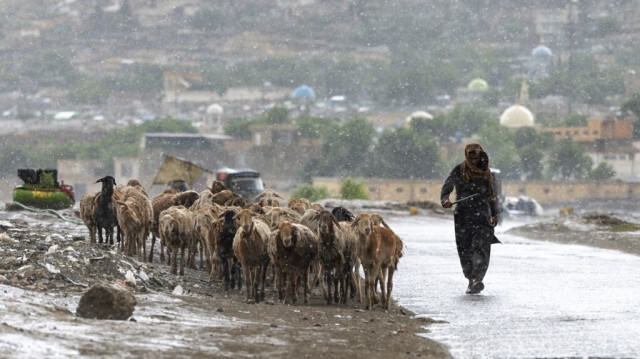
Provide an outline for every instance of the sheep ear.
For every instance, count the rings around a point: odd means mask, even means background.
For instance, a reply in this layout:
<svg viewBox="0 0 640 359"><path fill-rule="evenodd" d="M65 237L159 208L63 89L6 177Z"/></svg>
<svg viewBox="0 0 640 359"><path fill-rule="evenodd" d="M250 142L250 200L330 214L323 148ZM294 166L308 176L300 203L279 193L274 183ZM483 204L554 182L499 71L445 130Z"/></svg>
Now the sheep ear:
<svg viewBox="0 0 640 359"><path fill-rule="evenodd" d="M356 227L360 221L360 217L358 217L360 216L356 217L353 223L352 222L352 227Z"/></svg>

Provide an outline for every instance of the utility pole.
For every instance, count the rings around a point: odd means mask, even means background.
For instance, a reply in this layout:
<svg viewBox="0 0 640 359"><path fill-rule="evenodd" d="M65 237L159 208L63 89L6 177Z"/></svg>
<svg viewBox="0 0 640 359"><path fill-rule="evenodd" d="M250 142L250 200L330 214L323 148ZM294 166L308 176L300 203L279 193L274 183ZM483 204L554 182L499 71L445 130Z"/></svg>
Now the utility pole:
<svg viewBox="0 0 640 359"><path fill-rule="evenodd" d="M568 42L568 61L567 65L568 85L567 108L569 116L572 112L573 102L575 98L574 81L574 70L573 57L575 41L575 35L577 24L576 8L578 4L578 0L569 0L567 12L567 22L566 27Z"/></svg>

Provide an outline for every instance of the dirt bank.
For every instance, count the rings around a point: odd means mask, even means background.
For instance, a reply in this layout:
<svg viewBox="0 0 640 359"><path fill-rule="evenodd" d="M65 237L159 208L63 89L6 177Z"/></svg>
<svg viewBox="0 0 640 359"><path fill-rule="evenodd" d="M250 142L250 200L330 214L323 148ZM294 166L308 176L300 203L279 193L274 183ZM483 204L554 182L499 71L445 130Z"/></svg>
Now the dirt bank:
<svg viewBox="0 0 640 359"><path fill-rule="evenodd" d="M599 214L594 212L589 214L554 217L547 220L510 229L506 232L532 239L568 244L577 244L615 250L640 256L640 224L632 221L631 217L612 214Z"/></svg>
<svg viewBox="0 0 640 359"><path fill-rule="evenodd" d="M310 305L284 305L276 302L274 290L268 290L266 303L251 305L244 303L244 293L237 290L225 295L219 282L210 283L202 270L187 269L184 277L169 275L167 266L159 263L145 264L124 256L114 248L88 243L86 227L60 220L47 214L0 211L0 309L3 313L0 329L0 350L10 357L62 357L70 355L113 357L284 357L288 358L343 357L353 358L394 357L450 358L447 349L438 343L420 336L431 321L427 318L416 318L412 312L394 305L388 312L377 308L368 312L360 303L351 302L347 305L325 305L319 290L315 290ZM89 286L100 282L116 283L131 288L138 302L132 319L127 322L87 320L74 316L79 299ZM72 211L62 212L69 217L75 217Z"/></svg>

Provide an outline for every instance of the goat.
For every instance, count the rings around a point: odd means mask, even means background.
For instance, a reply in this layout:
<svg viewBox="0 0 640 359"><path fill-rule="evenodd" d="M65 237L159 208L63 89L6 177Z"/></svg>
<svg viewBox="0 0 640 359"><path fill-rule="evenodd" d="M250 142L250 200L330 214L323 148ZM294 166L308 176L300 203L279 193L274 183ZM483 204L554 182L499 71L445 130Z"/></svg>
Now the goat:
<svg viewBox="0 0 640 359"><path fill-rule="evenodd" d="M263 192L254 198L254 201L258 200L259 202L262 206L266 206L279 207L279 202L276 198L285 199L282 197L273 190L271 189L265 189Z"/></svg>
<svg viewBox="0 0 640 359"><path fill-rule="evenodd" d="M153 198L152 202L153 220L151 232L152 234L152 240L149 258L149 262L152 262L153 258L154 248L156 240L159 236L159 216L161 212L173 206L177 206L181 205L188 208L192 206L195 201L199 198L199 194L194 191L179 192L178 190L168 189L162 193ZM161 242L160 260L164 261L164 247Z"/></svg>
<svg viewBox="0 0 640 359"><path fill-rule="evenodd" d="M303 225L287 221L283 221L278 224L277 229L272 232L268 248L270 258L275 268L276 274L276 285L279 295L279 299L288 305L289 299L294 305L297 301L297 288L301 282L304 287L304 304L308 304L309 291L308 276L311 263L317 255L318 251L318 240L315 234L310 229ZM285 281L287 288L283 296L283 288Z"/></svg>
<svg viewBox="0 0 640 359"><path fill-rule="evenodd" d="M191 241L192 229L193 226L191 214L187 208L181 205L171 207L161 212L159 218L159 234L162 243L168 247L171 256L170 265L170 272L175 275L177 272L177 258L178 250L180 250L180 275L184 275L185 257L184 259L185 251Z"/></svg>
<svg viewBox="0 0 640 359"><path fill-rule="evenodd" d="M339 222L346 221L353 221L354 217L353 213L343 207L339 206L334 208L333 208L331 212L336 218Z"/></svg>
<svg viewBox="0 0 640 359"><path fill-rule="evenodd" d="M242 286L242 278L239 265L237 259L234 255L233 248L233 243L237 228L235 217L239 210L227 209L222 214L217 217L217 221L213 222L208 236L210 245L211 260L213 263L213 254L215 253L222 263L222 273L224 280L224 287L225 293L229 291L230 286L232 290L236 285L240 290ZM213 278L213 271L210 271L210 277Z"/></svg>
<svg viewBox="0 0 640 359"><path fill-rule="evenodd" d="M130 180L127 186L117 187L116 190L120 198L116 203L118 204L116 209L119 226L123 232L123 243L122 248L125 254L129 256L136 254L141 262L146 261L146 239L151 231L153 220L153 211L151 202L144 189L141 185L134 185L138 180Z"/></svg>
<svg viewBox="0 0 640 359"><path fill-rule="evenodd" d="M289 208L285 207L273 207L266 212L266 216L270 224L271 228L276 228L281 221L288 221L298 223L302 217L298 213Z"/></svg>
<svg viewBox="0 0 640 359"><path fill-rule="evenodd" d="M346 303L348 286L347 279L354 283L353 272L353 268L355 261L355 243L348 235L349 225L341 226L337 219L329 211L323 210L318 212L316 216L318 223L319 256L324 274L325 283L328 289L323 290L327 304L332 304L331 285L334 284L333 299L337 304L339 302Z"/></svg>
<svg viewBox="0 0 640 359"><path fill-rule="evenodd" d="M398 236L386 228L373 225L369 214L363 213L359 213L352 225L357 229L358 235L358 244L357 248L358 256L362 264L365 275L365 287L366 309L372 309L375 299L375 282L378 275L380 278L380 284L382 307L384 310L389 309L391 292L393 287L393 275L397 267L399 259L402 255L402 242Z"/></svg>
<svg viewBox="0 0 640 359"><path fill-rule="evenodd" d="M264 299L264 286L267 267L269 263L269 257L267 251L267 247L271 233L268 225L260 220L253 218L252 212L247 209L243 209L234 217L238 223L238 229L235 235L233 243L233 250L234 254L240 261L245 279L246 297L248 303L256 303Z"/></svg>
<svg viewBox="0 0 640 359"><path fill-rule="evenodd" d="M102 230L104 229L105 233L105 243L113 245L113 228L118 226L116 210L113 200L115 182L115 178L111 176L105 176L94 183L102 182L102 187L101 191L95 198L93 215L98 235L99 243L102 244L103 240ZM117 238L119 239L119 226Z"/></svg>
<svg viewBox="0 0 640 359"><path fill-rule="evenodd" d="M96 243L96 235L97 227L94 218L95 199L99 192L85 192L81 198L80 203L80 216L83 222L89 231L90 243Z"/></svg>

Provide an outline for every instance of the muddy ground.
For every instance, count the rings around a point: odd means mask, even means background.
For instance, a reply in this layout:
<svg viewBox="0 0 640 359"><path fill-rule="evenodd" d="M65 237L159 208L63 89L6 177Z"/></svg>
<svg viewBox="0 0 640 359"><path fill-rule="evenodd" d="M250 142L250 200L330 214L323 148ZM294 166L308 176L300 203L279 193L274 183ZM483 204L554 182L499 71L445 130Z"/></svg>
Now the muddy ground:
<svg viewBox="0 0 640 359"><path fill-rule="evenodd" d="M285 305L278 302L274 291L268 288L266 303L245 304L245 293L235 290L225 294L219 281L210 283L203 270L187 269L184 278L169 274L167 265L158 262L157 254L154 263L141 263L132 258L124 256L114 247L89 243L85 226L59 220L50 214L21 211L0 211L0 313L0 352L9 357L66 357L70 355L110 357L284 357L289 358L342 357L354 358L393 357L450 358L447 348L418 334L427 332L430 319L416 316L408 310L394 305L386 312L378 307L367 311L361 303L351 301L346 305L327 305L319 289L315 289L309 305ZM130 288L138 302L134 314L128 321L92 320L76 317L75 312L80 298L91 285L102 282L114 283ZM60 211L67 219L78 220L74 210Z"/></svg>
<svg viewBox="0 0 640 359"><path fill-rule="evenodd" d="M116 248L89 243L86 228L45 213L0 210L0 352L2 357L39 358L65 358L70 356L127 358L132 357L149 357L158 358L191 357L350 358L392 357L451 358L445 346L419 335L428 331L431 321L396 305L386 312L377 307L368 312L362 304L350 301L347 305L326 305L319 289L315 289L309 305L285 305L278 302L274 291L268 288L266 303L246 305L244 292L235 290L225 294L219 281L210 282L202 270L187 269L184 277L169 275L167 265L159 262L157 250L154 263L139 263L133 258L123 256ZM508 231L528 238L609 248L640 255L639 224L612 215L578 214L569 216L553 216ZM75 312L80 298L91 285L102 282L115 283L130 289L138 302L133 315L128 321L92 320L76 317ZM407 213L409 207L418 207L421 215L443 215L442 209L429 203L395 204L383 205L367 202L358 204L359 210L396 211ZM73 210L60 211L67 219L78 220Z"/></svg>
<svg viewBox="0 0 640 359"><path fill-rule="evenodd" d="M594 212L589 213L552 217L542 221L510 229L507 233L543 241L548 241L565 244L577 244L615 250L640 256L640 224L636 223L639 218L631 218L627 216L614 214L605 214Z"/></svg>

